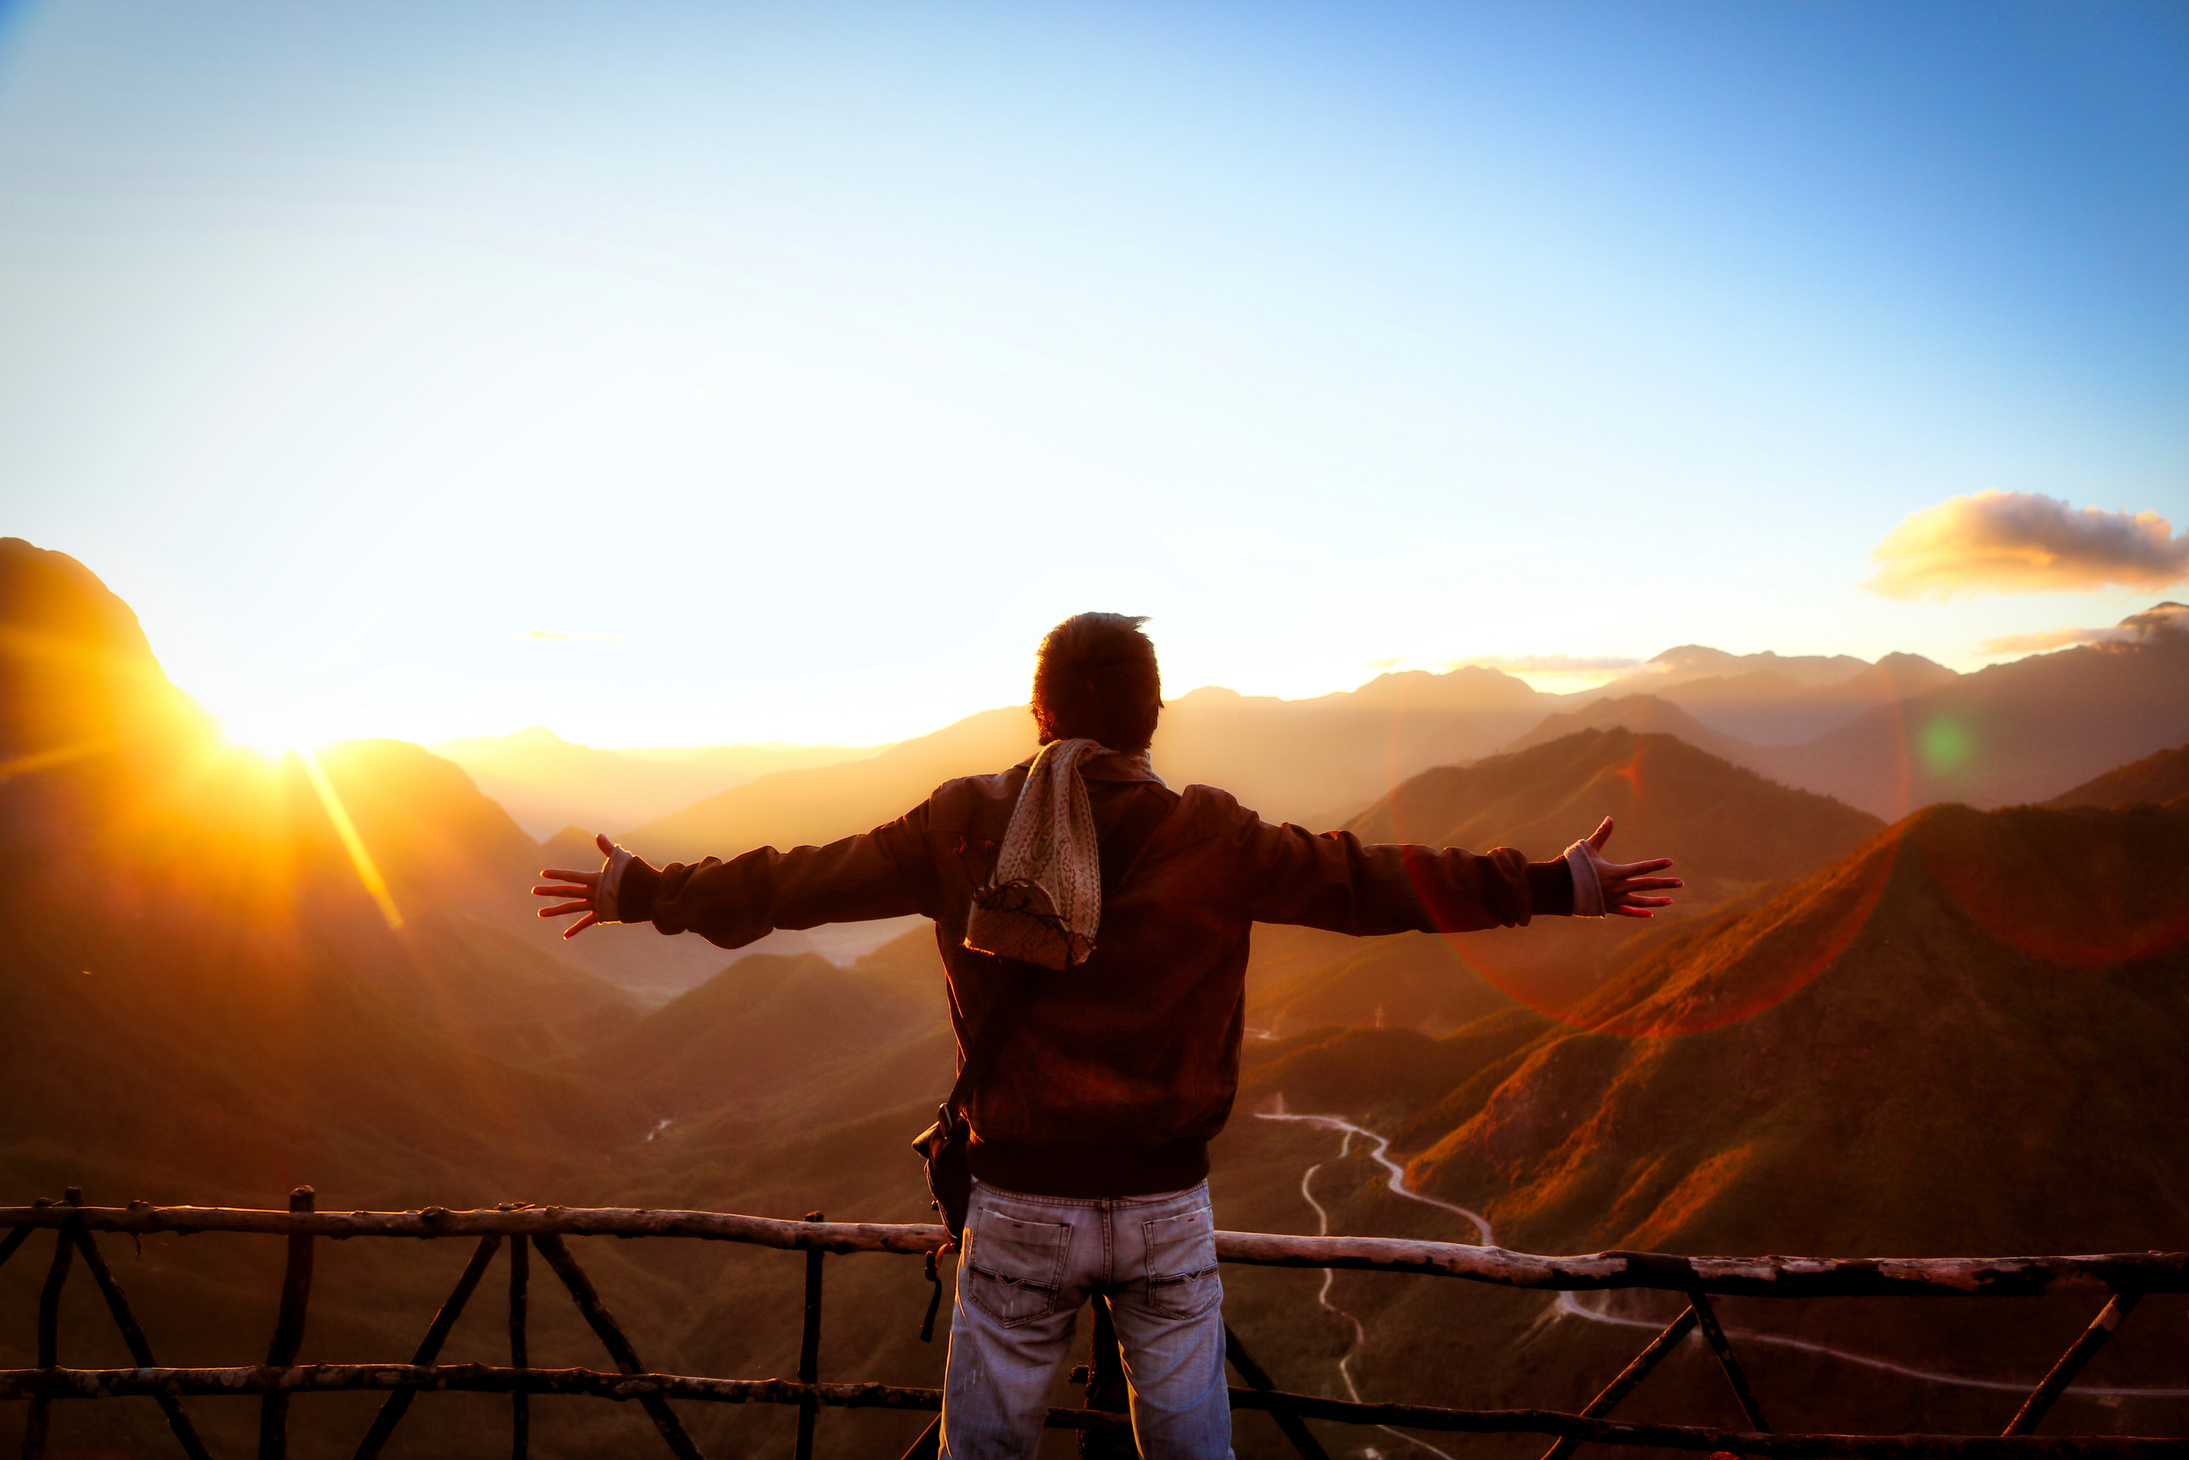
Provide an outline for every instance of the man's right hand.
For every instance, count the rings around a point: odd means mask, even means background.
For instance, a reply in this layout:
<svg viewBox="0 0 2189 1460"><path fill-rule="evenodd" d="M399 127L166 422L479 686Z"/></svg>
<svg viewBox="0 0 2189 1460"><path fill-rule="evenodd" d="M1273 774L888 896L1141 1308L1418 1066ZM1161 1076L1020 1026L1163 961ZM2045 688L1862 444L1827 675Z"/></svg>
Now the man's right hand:
<svg viewBox="0 0 2189 1460"><path fill-rule="evenodd" d="M544 869L540 875L550 882L532 887L534 896L569 899L557 904L539 909L537 915L543 919L583 914L578 921L563 930L562 938L569 939L599 922L596 900L601 873L597 870ZM605 857L614 853L614 844L603 833L595 839Z"/></svg>
<svg viewBox="0 0 2189 1460"><path fill-rule="evenodd" d="M1680 878L1650 876L1673 865L1670 858L1655 858L1626 864L1612 863L1600 855L1614 828L1613 818L1606 817L1597 829L1583 843L1596 870L1606 914L1644 918L1653 917L1651 909L1668 906L1673 900L1668 896L1644 895L1681 888L1684 884Z"/></svg>

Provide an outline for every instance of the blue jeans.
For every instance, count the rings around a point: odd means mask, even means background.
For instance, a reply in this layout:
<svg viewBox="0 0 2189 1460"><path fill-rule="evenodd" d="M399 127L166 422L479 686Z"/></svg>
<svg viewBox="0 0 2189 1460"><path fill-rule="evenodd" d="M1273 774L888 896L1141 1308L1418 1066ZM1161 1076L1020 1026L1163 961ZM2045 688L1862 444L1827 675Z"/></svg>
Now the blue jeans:
<svg viewBox="0 0 2189 1460"><path fill-rule="evenodd" d="M1122 1198L1082 1199L1019 1194L975 1182L958 1269L945 1388L940 1460L1026 1460L1036 1454L1055 1376L1069 1349L1079 1311L1098 1287L1109 1294L1129 1388L1131 1418L1140 1454L1150 1460L1229 1460L1231 1423L1213 1219L1205 1182L1185 1191Z"/></svg>

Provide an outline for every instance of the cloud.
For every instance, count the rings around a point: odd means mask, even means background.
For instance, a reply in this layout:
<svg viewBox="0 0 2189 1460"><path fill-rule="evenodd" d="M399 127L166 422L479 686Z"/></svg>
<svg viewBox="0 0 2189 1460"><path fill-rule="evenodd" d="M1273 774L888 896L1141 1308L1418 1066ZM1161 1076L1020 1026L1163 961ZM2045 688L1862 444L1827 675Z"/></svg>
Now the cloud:
<svg viewBox="0 0 2189 1460"><path fill-rule="evenodd" d="M1955 498L1907 517L1871 551L1878 570L1865 587L1896 599L1949 598L1963 593L2085 590L2114 586L2160 588L2189 578L2189 533L2174 535L2170 522L2149 511L2137 514L2073 507L2044 494L1989 491Z"/></svg>
<svg viewBox="0 0 2189 1460"><path fill-rule="evenodd" d="M2119 629L2068 628L2030 633L2005 635L1986 640L1976 649L1979 656L1992 657L2005 655L2037 653L2079 644L2121 641L2134 636Z"/></svg>
<svg viewBox="0 0 2189 1460"><path fill-rule="evenodd" d="M583 634L551 631L535 628L516 633L511 636L519 640L568 642L623 642L623 636L616 634Z"/></svg>
<svg viewBox="0 0 2189 1460"><path fill-rule="evenodd" d="M1640 667L1642 661L1633 658L1601 656L1553 655L1500 656L1475 656L1445 661L1444 668L1483 667L1514 674L1597 674L1630 670Z"/></svg>
<svg viewBox="0 0 2189 1460"><path fill-rule="evenodd" d="M2070 628L2002 636L1983 641L1976 653L1985 657L2037 653L2075 645L2127 643L2164 634L2189 634L2189 606L2169 601L2130 616L2111 628Z"/></svg>

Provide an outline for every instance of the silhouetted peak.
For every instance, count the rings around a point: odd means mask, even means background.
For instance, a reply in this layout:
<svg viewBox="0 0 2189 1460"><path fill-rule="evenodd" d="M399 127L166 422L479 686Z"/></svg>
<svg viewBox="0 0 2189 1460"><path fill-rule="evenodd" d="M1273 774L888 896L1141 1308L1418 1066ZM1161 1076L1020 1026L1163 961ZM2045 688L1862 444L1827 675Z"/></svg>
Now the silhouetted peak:
<svg viewBox="0 0 2189 1460"><path fill-rule="evenodd" d="M167 680L132 609L85 566L65 553L39 548L19 538L0 539L0 757L37 756L61 763L131 746L141 747L208 730L203 713Z"/></svg>

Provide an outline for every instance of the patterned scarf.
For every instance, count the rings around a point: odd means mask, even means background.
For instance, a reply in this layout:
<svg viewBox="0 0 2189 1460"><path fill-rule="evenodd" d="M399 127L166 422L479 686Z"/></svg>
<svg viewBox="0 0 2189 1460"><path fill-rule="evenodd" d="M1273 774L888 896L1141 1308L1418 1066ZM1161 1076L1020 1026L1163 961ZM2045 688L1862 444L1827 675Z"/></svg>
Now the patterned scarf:
<svg viewBox="0 0 2189 1460"><path fill-rule="evenodd" d="M1090 738L1056 740L1043 747L1030 768L1001 845L992 884L977 893L965 941L967 948L1059 970L1084 961L1094 950L1103 900L1097 833L1081 768L1085 761L1114 753Z"/></svg>

